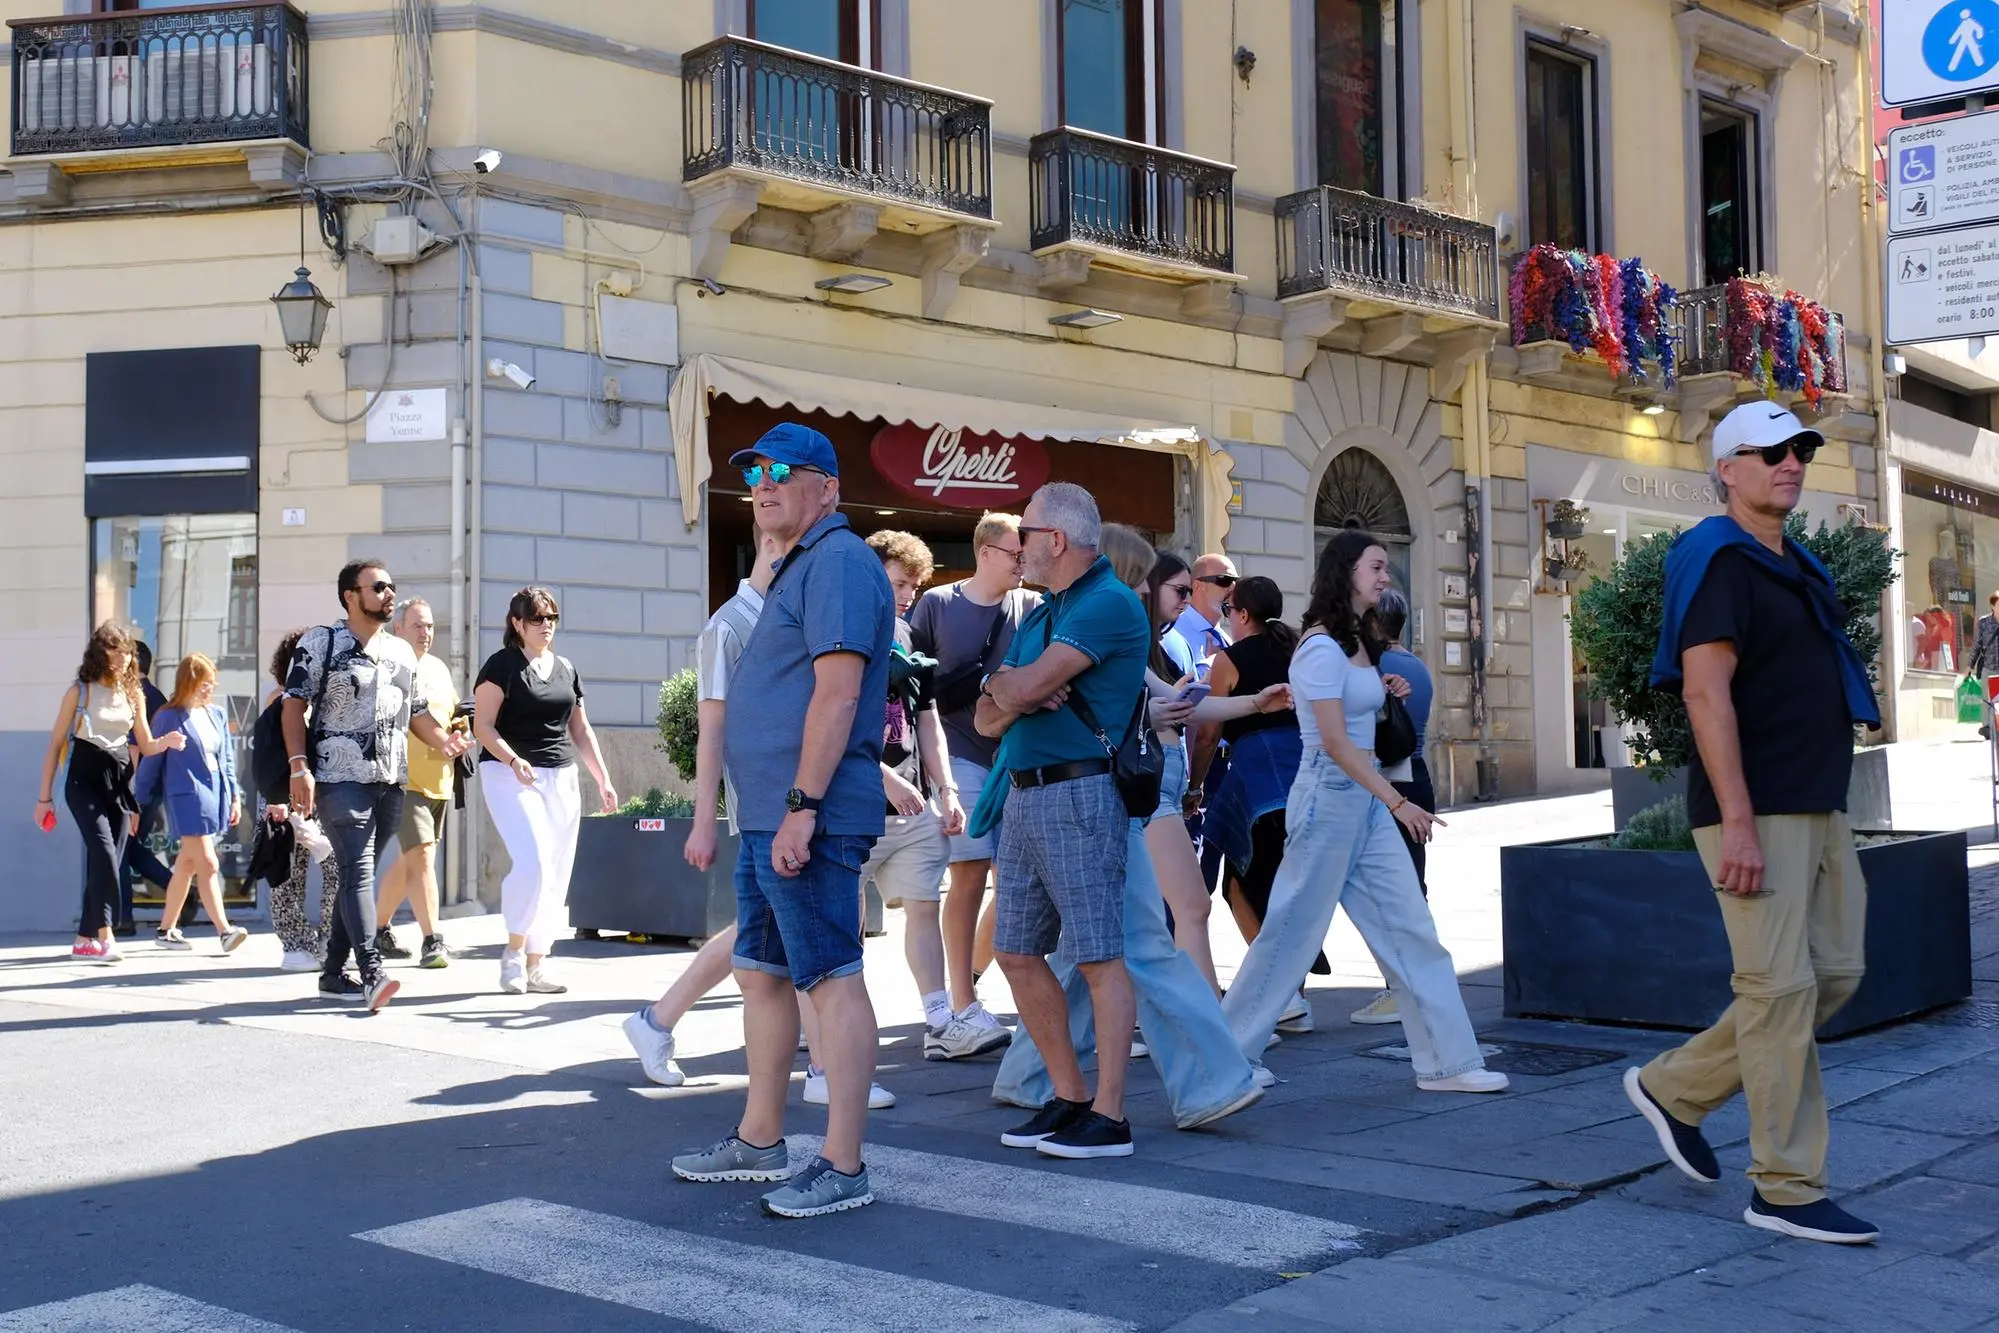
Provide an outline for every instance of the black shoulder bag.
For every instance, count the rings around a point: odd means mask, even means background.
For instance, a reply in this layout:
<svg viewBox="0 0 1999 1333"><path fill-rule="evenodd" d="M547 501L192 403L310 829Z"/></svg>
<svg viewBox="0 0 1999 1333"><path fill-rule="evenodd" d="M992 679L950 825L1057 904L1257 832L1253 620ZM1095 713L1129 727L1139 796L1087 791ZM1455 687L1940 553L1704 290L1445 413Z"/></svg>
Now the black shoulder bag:
<svg viewBox="0 0 1999 1333"><path fill-rule="evenodd" d="M1417 751L1416 729L1406 705L1402 699L1389 693L1377 715L1375 753L1377 759L1383 768L1390 768L1412 757Z"/></svg>
<svg viewBox="0 0 1999 1333"><path fill-rule="evenodd" d="M1008 591L999 603L991 626L978 657L934 678L934 694L940 711L944 713L958 713L974 708L980 695L981 680L990 669L989 663L1002 629L1014 604L1014 592Z"/></svg>
<svg viewBox="0 0 1999 1333"><path fill-rule="evenodd" d="M1149 694L1141 685L1136 706L1121 743L1114 746L1077 688L1077 681L1071 681L1068 703L1078 717L1096 736L1111 762L1111 772L1128 814L1135 818L1146 818L1158 809L1163 780L1164 753L1148 721Z"/></svg>

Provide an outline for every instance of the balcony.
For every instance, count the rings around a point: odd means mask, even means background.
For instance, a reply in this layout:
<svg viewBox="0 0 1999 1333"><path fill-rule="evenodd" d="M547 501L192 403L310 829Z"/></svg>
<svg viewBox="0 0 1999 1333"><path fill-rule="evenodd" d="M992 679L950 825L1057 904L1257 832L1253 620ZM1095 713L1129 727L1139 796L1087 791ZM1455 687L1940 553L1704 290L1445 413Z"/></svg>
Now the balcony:
<svg viewBox="0 0 1999 1333"><path fill-rule="evenodd" d="M308 136L308 42L305 16L287 4L231 3L11 21L13 92L11 146L14 158L60 159L67 174L169 163L209 164L250 159L246 141L278 141L286 146L276 157L302 167ZM186 152L216 145L233 145L234 152Z"/></svg>
<svg viewBox="0 0 1999 1333"><path fill-rule="evenodd" d="M695 200L695 259L699 276L717 277L731 233L764 204L810 215L808 253L830 261L848 261L881 231L925 237L926 283L934 272L953 278L984 254L992 220L990 102L739 37L725 37L693 49L682 58L684 177Z"/></svg>
<svg viewBox="0 0 1999 1333"><path fill-rule="evenodd" d="M1695 440L1704 426L1739 400L1766 395L1793 406L1822 424L1843 414L1850 399L1844 317L1792 293L1777 293L1742 278L1729 282L1680 293L1672 315L1680 384L1676 401L1683 439Z"/></svg>
<svg viewBox="0 0 1999 1333"><path fill-rule="evenodd" d="M1447 369L1442 381L1454 389L1458 363L1491 348L1501 327L1496 235L1492 226L1353 191L1322 185L1276 201L1278 296L1286 305L1287 360L1298 374L1319 345L1340 346L1378 356L1397 355Z"/></svg>
<svg viewBox="0 0 1999 1333"><path fill-rule="evenodd" d="M1056 289L1081 284L1093 263L1187 284L1235 281L1233 166L1068 127L1035 135L1030 144L1030 246L1041 261L1043 288Z"/></svg>

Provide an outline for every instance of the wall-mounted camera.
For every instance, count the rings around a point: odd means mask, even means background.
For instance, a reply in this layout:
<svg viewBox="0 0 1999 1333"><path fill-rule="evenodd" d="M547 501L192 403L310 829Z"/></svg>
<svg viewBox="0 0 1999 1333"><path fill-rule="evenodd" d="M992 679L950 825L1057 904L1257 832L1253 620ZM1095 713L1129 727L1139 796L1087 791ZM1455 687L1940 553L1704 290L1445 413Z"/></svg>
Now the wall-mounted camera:
<svg viewBox="0 0 1999 1333"><path fill-rule="evenodd" d="M489 174L497 171L503 159L503 155L499 150L491 149L485 149L476 154L473 160L474 170L480 174Z"/></svg>
<svg viewBox="0 0 1999 1333"><path fill-rule="evenodd" d="M489 377L497 379L504 378L522 390L531 390L536 382L535 377L514 363L495 358L488 362L487 372Z"/></svg>

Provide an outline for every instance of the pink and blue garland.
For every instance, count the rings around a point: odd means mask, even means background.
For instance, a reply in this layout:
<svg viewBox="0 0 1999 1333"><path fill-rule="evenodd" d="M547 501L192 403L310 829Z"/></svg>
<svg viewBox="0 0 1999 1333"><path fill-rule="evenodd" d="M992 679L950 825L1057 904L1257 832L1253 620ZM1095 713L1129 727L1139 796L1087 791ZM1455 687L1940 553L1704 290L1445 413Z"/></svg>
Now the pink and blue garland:
<svg viewBox="0 0 1999 1333"><path fill-rule="evenodd" d="M1515 345L1550 339L1563 340L1576 352L1595 351L1616 378L1647 379L1644 360L1658 359L1665 388L1676 384L1677 362L1668 313L1677 302L1675 291L1636 259L1624 260L1541 244L1528 251L1514 267L1509 287Z"/></svg>

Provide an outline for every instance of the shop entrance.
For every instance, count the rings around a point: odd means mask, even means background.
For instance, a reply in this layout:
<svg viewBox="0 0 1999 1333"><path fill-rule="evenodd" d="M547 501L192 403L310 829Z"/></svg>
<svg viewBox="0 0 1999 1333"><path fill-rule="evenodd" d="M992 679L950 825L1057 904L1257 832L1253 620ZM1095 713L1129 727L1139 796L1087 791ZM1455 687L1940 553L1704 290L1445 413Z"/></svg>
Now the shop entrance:
<svg viewBox="0 0 1999 1333"><path fill-rule="evenodd" d="M976 560L971 538L978 519L987 511L1020 512L1033 489L1048 480L1073 482L1091 491L1105 520L1131 524L1155 541L1173 545L1178 519L1175 501L1178 458L1170 454L1111 445L965 435L950 430L734 401L717 395L709 405L710 482L708 512L710 613L727 599L750 570L755 545L748 490L729 457L784 420L808 425L829 437L840 460L842 512L860 535L891 528L915 534L930 547L937 566L930 587L968 577Z"/></svg>

